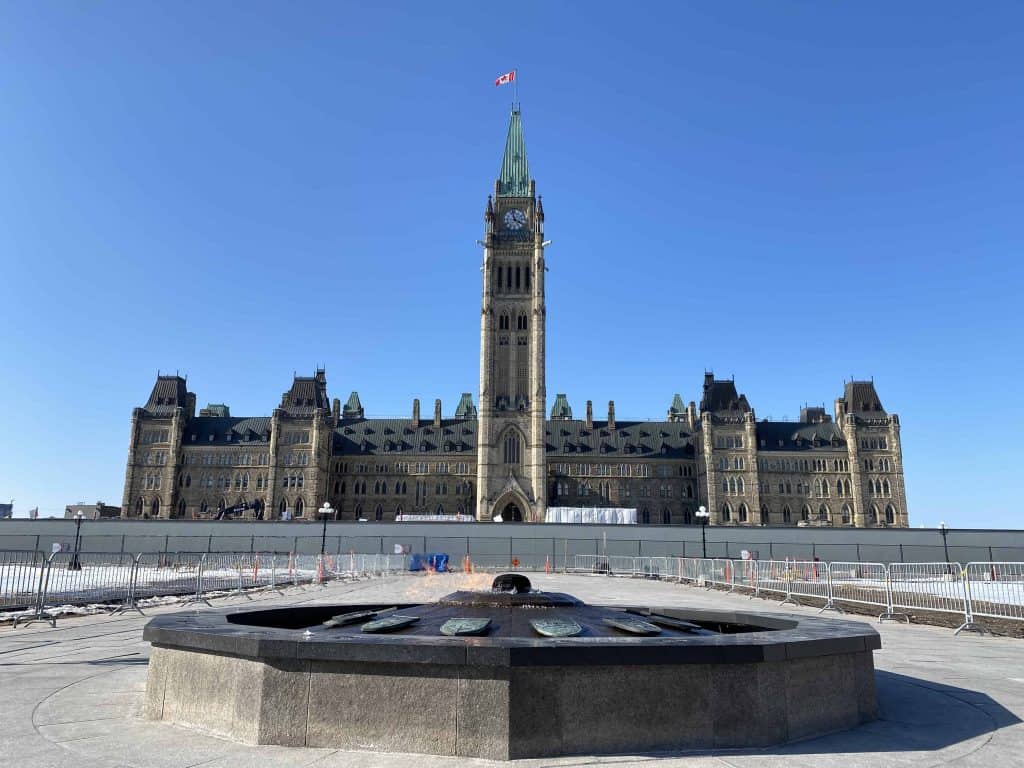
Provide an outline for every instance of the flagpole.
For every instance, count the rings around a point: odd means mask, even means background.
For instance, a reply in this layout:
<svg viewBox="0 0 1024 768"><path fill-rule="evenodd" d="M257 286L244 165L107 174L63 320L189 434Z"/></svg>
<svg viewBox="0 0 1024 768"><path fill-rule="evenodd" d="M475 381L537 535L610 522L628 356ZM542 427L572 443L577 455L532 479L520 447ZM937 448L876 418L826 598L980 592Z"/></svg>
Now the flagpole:
<svg viewBox="0 0 1024 768"><path fill-rule="evenodd" d="M518 70L517 68L513 70L514 74L513 84L514 86L513 109L514 110L518 103Z"/></svg>

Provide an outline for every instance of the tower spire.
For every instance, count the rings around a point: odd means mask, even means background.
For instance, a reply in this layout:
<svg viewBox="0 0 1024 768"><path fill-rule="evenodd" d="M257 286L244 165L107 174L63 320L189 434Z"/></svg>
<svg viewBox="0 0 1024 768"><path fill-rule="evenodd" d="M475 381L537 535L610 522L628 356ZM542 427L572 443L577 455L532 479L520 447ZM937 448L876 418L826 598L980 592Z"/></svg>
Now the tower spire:
<svg viewBox="0 0 1024 768"><path fill-rule="evenodd" d="M530 177L521 120L521 114L517 103L512 110L503 158L497 187L498 197L525 197L530 195Z"/></svg>

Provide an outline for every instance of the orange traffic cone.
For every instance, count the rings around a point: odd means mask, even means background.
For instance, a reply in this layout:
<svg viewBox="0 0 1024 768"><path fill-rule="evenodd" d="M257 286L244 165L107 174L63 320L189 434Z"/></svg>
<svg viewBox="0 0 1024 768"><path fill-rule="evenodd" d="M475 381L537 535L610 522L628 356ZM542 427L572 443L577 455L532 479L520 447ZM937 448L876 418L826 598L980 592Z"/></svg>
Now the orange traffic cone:
<svg viewBox="0 0 1024 768"><path fill-rule="evenodd" d="M551 568L550 557L546 555L545 562L545 571L546 575L551 573Z"/></svg>

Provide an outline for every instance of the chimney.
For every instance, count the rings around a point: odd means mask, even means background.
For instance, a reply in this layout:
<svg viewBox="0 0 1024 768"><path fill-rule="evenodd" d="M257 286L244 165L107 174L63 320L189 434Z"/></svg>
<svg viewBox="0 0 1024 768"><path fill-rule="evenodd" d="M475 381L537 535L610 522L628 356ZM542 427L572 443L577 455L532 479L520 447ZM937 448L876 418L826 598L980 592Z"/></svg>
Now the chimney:
<svg viewBox="0 0 1024 768"><path fill-rule="evenodd" d="M333 418L336 424L340 420L341 414L341 404L339 398L334 398L332 405L332 412Z"/></svg>
<svg viewBox="0 0 1024 768"><path fill-rule="evenodd" d="M610 400L608 404L608 410L607 425L608 429L614 430L616 428L615 421L615 405L613 400Z"/></svg>
<svg viewBox="0 0 1024 768"><path fill-rule="evenodd" d="M586 414L585 425L588 430L593 429L593 408L591 400L586 400Z"/></svg>
<svg viewBox="0 0 1024 768"><path fill-rule="evenodd" d="M442 408L440 399L435 399L434 410L434 419L433 423L435 427L440 428L442 423L441 408Z"/></svg>
<svg viewBox="0 0 1024 768"><path fill-rule="evenodd" d="M420 402L417 397L413 402L412 422L411 427L414 429L418 429L420 425Z"/></svg>

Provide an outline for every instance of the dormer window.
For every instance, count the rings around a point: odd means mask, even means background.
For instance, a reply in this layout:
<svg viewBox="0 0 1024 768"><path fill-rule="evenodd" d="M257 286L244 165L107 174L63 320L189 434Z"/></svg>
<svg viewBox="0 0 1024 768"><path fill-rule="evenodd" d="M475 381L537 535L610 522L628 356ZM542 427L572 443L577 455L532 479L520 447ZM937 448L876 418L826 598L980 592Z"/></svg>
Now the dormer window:
<svg viewBox="0 0 1024 768"><path fill-rule="evenodd" d="M193 434L192 432L191 437L192 442L195 442L197 438L197 436L194 432Z"/></svg>
<svg viewBox="0 0 1024 768"><path fill-rule="evenodd" d="M213 442L215 438L215 435L211 433L208 437L209 442Z"/></svg>
<svg viewBox="0 0 1024 768"><path fill-rule="evenodd" d="M420 451L422 452L426 452L427 450L427 445L426 441L421 441L420 444Z"/></svg>

